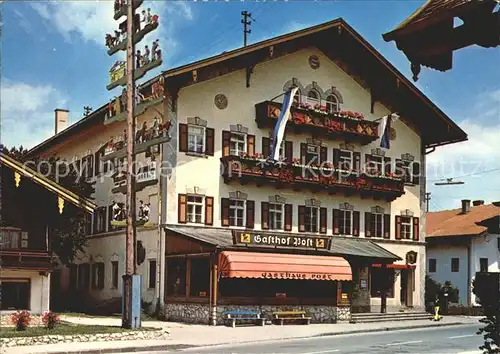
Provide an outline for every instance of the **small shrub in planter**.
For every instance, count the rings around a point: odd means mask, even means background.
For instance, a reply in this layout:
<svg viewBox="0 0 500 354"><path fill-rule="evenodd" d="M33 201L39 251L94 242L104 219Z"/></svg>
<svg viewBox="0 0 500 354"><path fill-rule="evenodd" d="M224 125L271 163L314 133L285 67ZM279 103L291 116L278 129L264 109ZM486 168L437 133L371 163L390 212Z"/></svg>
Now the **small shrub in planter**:
<svg viewBox="0 0 500 354"><path fill-rule="evenodd" d="M53 329L60 321L60 320L57 314L51 311L46 311L43 316L42 318L42 322L47 329Z"/></svg>
<svg viewBox="0 0 500 354"><path fill-rule="evenodd" d="M15 325L16 331L24 331L29 325L31 321L31 314L27 311L17 311L13 313L12 312L11 319L12 323Z"/></svg>

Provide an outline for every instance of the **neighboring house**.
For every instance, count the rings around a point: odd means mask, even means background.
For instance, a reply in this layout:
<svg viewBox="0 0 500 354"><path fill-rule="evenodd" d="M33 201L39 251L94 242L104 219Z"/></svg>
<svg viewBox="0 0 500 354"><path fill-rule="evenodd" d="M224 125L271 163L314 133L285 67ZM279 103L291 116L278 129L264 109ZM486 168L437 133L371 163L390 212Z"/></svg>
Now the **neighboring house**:
<svg viewBox="0 0 500 354"><path fill-rule="evenodd" d="M349 289L357 289L357 311L380 311L382 289L387 292L389 309L423 308L425 265L425 156L428 149L468 139L465 133L343 20L339 19L244 47L164 72L165 100L138 116L137 128L154 126L154 117L160 117L162 124L170 124L170 139L156 155L140 143L137 159L147 167L160 161L174 166L174 170L139 189L136 198L150 204L150 227L138 227L137 237L145 249L145 261L136 268L143 277L143 300L165 304L169 318L207 323L208 316L222 309L215 306L252 304L286 306L304 304L332 306L349 303ZM124 202L122 182L109 178L109 172L120 168L124 155L114 149L125 127L125 121L109 122L108 107L103 107L30 150L33 155L56 155L70 160L86 162L94 167L87 177L96 179L96 200L99 206L94 215L89 246L85 254L78 256L73 267L62 270L62 288L81 291L98 301L120 297L125 258L125 233L113 223L113 201ZM299 254L315 264L325 255L345 266L345 259L351 264L341 277L300 273L303 257L296 258L299 273L295 274L265 263L259 252ZM285 167L264 173L261 162L268 156L272 145L272 132L285 92L293 85L299 87L281 151ZM222 248L252 251L255 270L271 269L274 273L235 271L231 266L243 261L237 257L218 257ZM402 117L391 125L390 149L380 149L379 121L394 111ZM102 272L90 275L84 270L96 262L104 264ZM319 281L273 279L300 274L301 279L331 279L331 283ZM291 248L283 244L283 240L299 236L306 238ZM331 175L324 179L313 176L320 168ZM232 231L245 231L251 233L239 240ZM143 90L161 81L155 77ZM341 169L347 170L349 177L339 176ZM262 246L257 247L251 242L253 236ZM308 171L302 166L314 162ZM403 176L392 176L397 169Z"/></svg>
<svg viewBox="0 0 500 354"><path fill-rule="evenodd" d="M496 202L492 204L485 205L483 200L476 200L471 204L471 200L462 200L462 207L458 209L427 213L427 274L433 279L441 283L449 280L459 291L459 303L463 305L477 305L472 289L472 282L477 272L481 271L498 272L500 256L500 235L499 231L500 215L500 203Z"/></svg>
<svg viewBox="0 0 500 354"><path fill-rule="evenodd" d="M49 309L50 305L51 273L54 267L54 260L50 245L53 224L49 222L72 215L71 208L82 208L91 215L96 207L94 203L71 192L8 156L0 152L1 204L0 235L0 259L1 263L0 278L0 311L27 310L35 314L40 314Z"/></svg>

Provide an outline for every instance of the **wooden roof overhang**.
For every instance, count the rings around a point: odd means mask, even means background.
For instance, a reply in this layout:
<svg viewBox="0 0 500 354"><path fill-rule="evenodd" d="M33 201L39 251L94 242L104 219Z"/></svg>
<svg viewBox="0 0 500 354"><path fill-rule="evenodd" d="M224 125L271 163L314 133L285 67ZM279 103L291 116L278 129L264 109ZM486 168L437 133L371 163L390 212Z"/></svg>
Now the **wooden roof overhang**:
<svg viewBox="0 0 500 354"><path fill-rule="evenodd" d="M453 51L475 44L486 48L500 45L500 11L493 12L499 1L493 0L472 1L468 0L428 0L421 7L393 30L383 35L385 41L395 41L398 49L402 50L412 64L416 81L420 64L443 72L452 68L452 61ZM454 20L457 16L464 22L461 26L454 27Z"/></svg>
<svg viewBox="0 0 500 354"><path fill-rule="evenodd" d="M30 168L25 165L2 153L0 153L0 164L12 169L13 171L21 176L29 179L65 200L92 214L97 207L95 203L86 198L80 196L72 192Z"/></svg>

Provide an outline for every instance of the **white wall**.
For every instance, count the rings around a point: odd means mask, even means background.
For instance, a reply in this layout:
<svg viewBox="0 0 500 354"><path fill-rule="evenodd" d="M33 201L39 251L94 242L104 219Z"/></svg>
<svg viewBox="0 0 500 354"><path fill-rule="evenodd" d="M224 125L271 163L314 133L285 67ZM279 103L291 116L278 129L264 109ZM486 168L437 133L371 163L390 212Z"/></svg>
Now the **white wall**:
<svg viewBox="0 0 500 354"><path fill-rule="evenodd" d="M44 312L49 310L50 294L50 273L47 273L47 276L40 275L38 271L16 270L2 269L1 274L1 279L17 278L18 279L29 279L30 283L30 308L28 309L33 314L42 314Z"/></svg>
<svg viewBox="0 0 500 354"><path fill-rule="evenodd" d="M477 237L472 239L471 252L470 273L471 277L470 284L472 284L472 282L475 277L476 272L480 272L480 258L488 258L488 272L499 272L500 270L499 266L500 252L498 246L497 240L500 236L496 234L488 234L488 235ZM476 299L475 295L471 291L471 295L472 303L476 305Z"/></svg>

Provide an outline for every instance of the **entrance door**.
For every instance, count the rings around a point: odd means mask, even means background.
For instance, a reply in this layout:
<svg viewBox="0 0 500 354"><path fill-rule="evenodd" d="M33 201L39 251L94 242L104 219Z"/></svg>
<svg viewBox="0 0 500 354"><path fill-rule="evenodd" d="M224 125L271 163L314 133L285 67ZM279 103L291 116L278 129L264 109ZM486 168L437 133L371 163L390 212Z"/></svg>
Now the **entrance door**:
<svg viewBox="0 0 500 354"><path fill-rule="evenodd" d="M400 293L401 305L407 307L408 305L408 278L408 270L404 269L402 269L400 275L400 283L401 281Z"/></svg>

